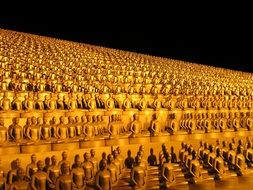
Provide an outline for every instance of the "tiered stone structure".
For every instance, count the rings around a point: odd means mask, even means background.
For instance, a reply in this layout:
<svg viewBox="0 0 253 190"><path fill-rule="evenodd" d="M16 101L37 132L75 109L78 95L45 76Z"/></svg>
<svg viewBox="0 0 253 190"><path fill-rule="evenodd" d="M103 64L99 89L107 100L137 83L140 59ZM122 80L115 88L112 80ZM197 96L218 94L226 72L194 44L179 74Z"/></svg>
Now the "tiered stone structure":
<svg viewBox="0 0 253 190"><path fill-rule="evenodd" d="M120 177L121 173L116 172L111 163L117 162L115 151L111 152L116 146L123 146L122 155L127 155L128 150L138 155L135 160L136 166L131 175L131 185L136 186L142 186L135 179L140 179L140 173L138 168L142 167L142 158L147 156L147 152L138 151L138 147L143 143L148 149L153 147L153 154L161 156L157 149L164 143L168 146L173 145L175 151L179 151L182 140L194 147L202 138L211 142L217 139L229 141L234 138L252 137L253 117L253 74L163 58L72 42L6 30L0 30L0 156L3 164L3 174L10 170L10 157L19 157L26 166L30 162L30 155L36 153L39 160L61 155L62 151L66 151L73 159L76 154L81 154L91 148L100 155L104 152L108 154L112 153L114 157L108 155L108 163L102 160L96 170L101 169L97 179L105 179L107 174L105 168L109 167L114 175L112 186ZM199 174L192 174L190 160L194 160L194 167L199 168L196 152L192 149L187 150L190 156L182 168L189 173L191 184L199 181ZM237 161L250 163L252 151L245 152L239 147ZM61 183L69 177L69 162L56 170L65 176L61 176ZM170 173L172 166L168 154L163 150L165 165L161 172ZM161 178L164 189L175 182L173 175ZM43 162L35 163L37 181L45 175L41 169ZM211 174L220 169L220 173L215 174L217 179L222 178L222 169L210 168L210 162L203 159L204 164L208 166ZM220 164L224 158L221 153L211 149L213 158L217 157L216 164ZM12 169L18 180L22 181L23 171L13 165ZM75 156L75 174L80 174L80 157ZM87 188L79 180L76 188ZM238 174L243 175L245 171L236 166ZM93 183L89 181L88 186L99 185L99 180ZM253 146L247 143L247 149ZM142 184L147 180L144 176ZM49 188L55 188L55 183ZM110 186L99 187L106 189ZM30 183L33 189L35 184ZM85 162L89 160L88 155Z"/></svg>

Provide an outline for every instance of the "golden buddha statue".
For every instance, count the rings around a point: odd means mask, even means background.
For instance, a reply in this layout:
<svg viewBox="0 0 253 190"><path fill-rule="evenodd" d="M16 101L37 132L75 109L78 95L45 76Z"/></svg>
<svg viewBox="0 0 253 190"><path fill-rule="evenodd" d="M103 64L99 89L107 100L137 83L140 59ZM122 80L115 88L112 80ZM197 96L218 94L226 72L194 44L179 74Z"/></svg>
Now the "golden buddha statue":
<svg viewBox="0 0 253 190"><path fill-rule="evenodd" d="M87 116L87 121L83 126L83 130L82 130L85 137L85 140L92 140L94 138L95 134L92 122L92 116L90 115Z"/></svg>
<svg viewBox="0 0 253 190"><path fill-rule="evenodd" d="M176 115L174 112L172 115L171 113L168 123L168 128L167 128L169 133L172 134L176 134L178 132L179 128L179 124L177 118L176 120Z"/></svg>
<svg viewBox="0 0 253 190"><path fill-rule="evenodd" d="M235 168L236 160L236 156L235 147L234 143L230 143L229 145L228 158L228 167L230 170L234 170Z"/></svg>
<svg viewBox="0 0 253 190"><path fill-rule="evenodd" d="M14 96L14 97L11 104L12 109L15 110L19 111L22 110L22 101L21 101L19 96L18 95Z"/></svg>
<svg viewBox="0 0 253 190"><path fill-rule="evenodd" d="M237 131L241 128L240 123L240 113L239 112L235 112L235 117L233 119L233 127L235 131Z"/></svg>
<svg viewBox="0 0 253 190"><path fill-rule="evenodd" d="M88 109L93 110L94 110L98 107L96 105L95 94L91 93L90 96L87 101L87 105Z"/></svg>
<svg viewBox="0 0 253 190"><path fill-rule="evenodd" d="M8 97L8 94L6 93L4 93L4 95L2 99L0 101L0 109L4 111L6 111L11 110L12 106L11 108L11 101Z"/></svg>
<svg viewBox="0 0 253 190"><path fill-rule="evenodd" d="M85 182L85 174L83 169L82 166L81 160L79 155L76 155L75 158L75 167L72 169L71 174L72 179L73 189L84 189L86 185Z"/></svg>
<svg viewBox="0 0 253 190"><path fill-rule="evenodd" d="M83 134L82 129L82 124L81 120L79 116L76 116L75 119L75 126L76 136L80 138Z"/></svg>
<svg viewBox="0 0 253 190"><path fill-rule="evenodd" d="M224 140L222 143L222 148L220 149L221 151L221 156L225 162L226 166L227 165L228 159L228 150L229 152L227 145L227 141Z"/></svg>
<svg viewBox="0 0 253 190"><path fill-rule="evenodd" d="M248 167L251 167L253 164L253 151L252 147L253 149L252 142L248 142L247 145L245 153L246 164L247 162Z"/></svg>
<svg viewBox="0 0 253 190"><path fill-rule="evenodd" d="M145 189L147 179L147 175L145 170L144 168L140 166L141 162L141 157L137 156L135 159L135 162L136 164L131 171L130 178L131 184L136 190L136 188Z"/></svg>
<svg viewBox="0 0 253 190"><path fill-rule="evenodd" d="M69 99L69 109L74 110L78 108L76 96L73 94L68 95L70 96Z"/></svg>
<svg viewBox="0 0 253 190"><path fill-rule="evenodd" d="M121 160L119 160L118 155L118 151L117 150L113 150L112 153L112 154L114 157L114 164L117 166L118 174L121 175L123 171L122 172L123 168Z"/></svg>
<svg viewBox="0 0 253 190"><path fill-rule="evenodd" d="M107 99L105 103L105 107L107 110L111 110L115 108L115 100L113 94L111 93L108 99Z"/></svg>
<svg viewBox="0 0 253 190"><path fill-rule="evenodd" d="M26 170L26 175L29 180L31 180L32 176L36 173L34 172L37 172L38 168L37 167L37 163L36 165L37 158L35 154L32 154L31 157L31 163L27 165Z"/></svg>
<svg viewBox="0 0 253 190"><path fill-rule="evenodd" d="M116 155L117 159L121 162L121 166L123 170L125 167L124 159L122 155L121 154L121 149L119 146L116 148L117 152L117 157Z"/></svg>
<svg viewBox="0 0 253 190"><path fill-rule="evenodd" d="M108 165L108 167L107 165L109 171L111 174L111 179L112 185L116 185L118 181L119 176L118 172L117 167L114 163L114 159L113 155L109 154L107 157Z"/></svg>
<svg viewBox="0 0 253 190"><path fill-rule="evenodd" d="M19 189L26 190L30 190L30 186L29 181L28 183L25 179L25 170L21 168L19 168L18 167L17 172L16 180L11 184L10 189L11 190L15 190Z"/></svg>
<svg viewBox="0 0 253 190"><path fill-rule="evenodd" d="M62 95L61 97L59 93L58 96L56 103L57 105L57 109L63 110L64 108L64 104Z"/></svg>
<svg viewBox="0 0 253 190"><path fill-rule="evenodd" d="M39 110L44 110L44 107L43 96L40 96L39 92L37 95L37 98L35 104L35 108Z"/></svg>
<svg viewBox="0 0 253 190"><path fill-rule="evenodd" d="M0 144L1 146L8 142L9 138L8 133L8 131L6 127L4 127L4 120L2 119L0 119Z"/></svg>
<svg viewBox="0 0 253 190"><path fill-rule="evenodd" d="M190 175L189 183L191 183L195 184L202 181L202 176L201 172L200 163L197 157L197 153L194 149L192 152L192 159L190 163L189 171Z"/></svg>
<svg viewBox="0 0 253 190"><path fill-rule="evenodd" d="M100 170L97 173L95 179L95 184L96 188L100 189L101 190L111 190L112 188L112 182L111 173L108 171L107 166L107 162L104 158L101 162L100 166Z"/></svg>
<svg viewBox="0 0 253 190"><path fill-rule="evenodd" d="M117 138L118 138L120 132L119 131L119 124L118 126L116 115L112 115L111 118L111 120L109 124L108 131L110 135L109 136L110 139Z"/></svg>
<svg viewBox="0 0 253 190"><path fill-rule="evenodd" d="M130 123L130 128L131 134L132 135L128 136L134 138L140 136L142 131L140 130L142 129L141 125L142 125L140 121L139 122L139 118L138 114L134 114L133 116L134 120Z"/></svg>
<svg viewBox="0 0 253 190"><path fill-rule="evenodd" d="M47 172L50 179L54 185L56 185L56 181L60 174L60 167L61 166L57 165L57 159L55 155L54 154L51 158L51 165L48 167Z"/></svg>
<svg viewBox="0 0 253 190"><path fill-rule="evenodd" d="M97 120L97 116L95 115L93 115L92 118L92 124L94 131L94 135L97 136L99 135L99 125Z"/></svg>
<svg viewBox="0 0 253 190"><path fill-rule="evenodd" d="M248 116L246 120L246 125L248 130L252 130L253 126L253 112L249 112Z"/></svg>
<svg viewBox="0 0 253 190"><path fill-rule="evenodd" d="M95 156L95 150L93 149L90 150L90 155L91 155L89 160L91 160L89 161L93 164L93 168L94 174L99 170L98 160Z"/></svg>
<svg viewBox="0 0 253 190"><path fill-rule="evenodd" d="M150 132L151 136L159 136L161 132L161 124L158 118L158 116L159 115L155 114L153 115L153 119L151 123Z"/></svg>
<svg viewBox="0 0 253 190"><path fill-rule="evenodd" d="M41 131L40 127L37 123L37 119L36 117L32 117L31 119L32 123L31 125L27 127L26 132L26 137L30 140L28 141L34 142L39 141L41 136Z"/></svg>
<svg viewBox="0 0 253 190"><path fill-rule="evenodd" d="M49 141L51 138L51 129L49 118L45 117L43 119L43 124L41 126L41 130L40 128L41 132L41 139L44 140Z"/></svg>
<svg viewBox="0 0 253 190"><path fill-rule="evenodd" d="M76 136L76 131L75 122L75 118L71 116L69 116L68 119L68 130L69 138L75 138Z"/></svg>
<svg viewBox="0 0 253 190"><path fill-rule="evenodd" d="M127 110L133 108L132 103L130 99L130 98L129 94L126 94L126 97L124 101L123 102L122 108L125 110Z"/></svg>
<svg viewBox="0 0 253 190"><path fill-rule="evenodd" d="M63 163L61 167L61 175L57 178L56 183L56 190L72 190L73 188L72 180L70 172L70 167L68 163Z"/></svg>
<svg viewBox="0 0 253 190"><path fill-rule="evenodd" d="M43 171L43 160L42 162L41 160L37 162L37 169L38 167L37 173L36 171L32 177L31 183L31 187L34 189L46 190L50 188L51 187L52 189L52 182L49 178L47 173ZM48 184L50 185L47 185Z"/></svg>
<svg viewBox="0 0 253 190"><path fill-rule="evenodd" d="M243 152L243 148L242 146L238 146L237 151L237 153L235 159L235 169L237 173L238 176L241 176L246 174L247 172L247 167L245 159Z"/></svg>
<svg viewBox="0 0 253 190"><path fill-rule="evenodd" d="M57 138L57 124L58 126L57 122L57 118L54 116L53 115L51 122L50 120L51 132L51 137L53 138Z"/></svg>
<svg viewBox="0 0 253 190"><path fill-rule="evenodd" d="M171 186L175 184L176 180L175 175L173 169L173 165L171 163L170 155L167 153L164 154L165 161L162 165L161 174L161 178L162 186L166 189L170 188Z"/></svg>
<svg viewBox="0 0 253 190"><path fill-rule="evenodd" d="M215 179L220 180L222 179L226 172L226 170L224 162L220 148L216 149L216 158L214 160L214 164L213 166L215 174Z"/></svg>
<svg viewBox="0 0 253 190"><path fill-rule="evenodd" d="M35 103L33 98L33 94L32 93L28 93L28 95L25 95L25 99L22 104L23 105L23 109L28 110L26 111L31 111L35 109Z"/></svg>
<svg viewBox="0 0 253 190"><path fill-rule="evenodd" d="M23 130L21 126L19 124L19 118L13 118L13 122L12 125L10 125L8 129L8 133L10 137L11 140L18 143L22 141L23 139Z"/></svg>
<svg viewBox="0 0 253 190"><path fill-rule="evenodd" d="M20 168L21 168L21 160L19 159L17 159L11 162L11 169L12 170L8 171L6 179L6 183L9 185L12 185L13 183L16 179L17 173L17 169Z"/></svg>
<svg viewBox="0 0 253 190"><path fill-rule="evenodd" d="M205 159L204 158L203 152L204 150L204 141L202 140L200 140L200 145L198 149L198 156L200 159L201 160Z"/></svg>
<svg viewBox="0 0 253 190"><path fill-rule="evenodd" d="M63 116L60 117L60 122L56 127L56 136L58 140L56 141L59 142L60 142L68 140L69 136L69 132L68 127L66 123L66 118Z"/></svg>
<svg viewBox="0 0 253 190"><path fill-rule="evenodd" d="M58 165L61 169L62 164L65 163L69 164L69 162L67 158L68 158L67 152L63 151L62 154L62 159L58 164Z"/></svg>
<svg viewBox="0 0 253 190"><path fill-rule="evenodd" d="M96 173L94 170L96 170L96 169L90 159L91 159L91 157L90 153L86 152L85 154L84 152L83 158L84 156L84 161L81 166L84 172L84 179L86 183L90 185L91 184Z"/></svg>

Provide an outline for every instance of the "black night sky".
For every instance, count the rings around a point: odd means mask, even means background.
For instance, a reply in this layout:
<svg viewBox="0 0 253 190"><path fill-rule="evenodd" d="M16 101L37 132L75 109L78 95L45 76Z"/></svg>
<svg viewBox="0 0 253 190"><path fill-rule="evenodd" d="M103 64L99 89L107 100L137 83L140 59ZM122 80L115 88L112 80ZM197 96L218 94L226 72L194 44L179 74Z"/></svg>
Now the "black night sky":
<svg viewBox="0 0 253 190"><path fill-rule="evenodd" d="M159 10L155 12L149 11L138 12L138 10L133 11L119 10L115 12L100 11L93 8L91 12L87 7L82 11L76 11L73 8L71 12L65 10L59 11L39 11L35 10L24 13L19 11L14 14L6 14L2 13L0 16L0 28L25 32L85 43L102 46L154 55L221 67L249 72L253 72L252 51L252 35L250 23L253 23L248 20L249 16L245 14L240 16L227 14L222 16L213 10L207 13L203 10L199 12L180 10L172 13L168 10L165 12Z"/></svg>

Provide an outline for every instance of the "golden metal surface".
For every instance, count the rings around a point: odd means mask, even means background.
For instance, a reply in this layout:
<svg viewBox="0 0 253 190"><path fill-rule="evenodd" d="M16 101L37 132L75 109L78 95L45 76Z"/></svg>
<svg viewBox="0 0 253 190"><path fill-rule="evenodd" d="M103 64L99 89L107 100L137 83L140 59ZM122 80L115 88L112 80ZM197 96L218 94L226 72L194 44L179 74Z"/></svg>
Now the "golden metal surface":
<svg viewBox="0 0 253 190"><path fill-rule="evenodd" d="M0 185L0 189L28 189L28 186L50 189L72 190L71 184L80 189L94 189L98 187L102 189L175 189L235 189L253 186L252 181L253 154L251 137L253 136L253 74L206 66L175 60L100 47L0 29ZM56 178L51 177L52 171L58 173ZM206 156L200 156L201 151L205 152ZM84 173L92 178L86 179ZM36 161L29 161L36 156ZM199 147L200 141L204 146ZM226 154L231 156L226 159ZM28 174L31 169L33 174ZM126 168L129 164L132 168ZM219 151L225 154L220 155Z"/></svg>

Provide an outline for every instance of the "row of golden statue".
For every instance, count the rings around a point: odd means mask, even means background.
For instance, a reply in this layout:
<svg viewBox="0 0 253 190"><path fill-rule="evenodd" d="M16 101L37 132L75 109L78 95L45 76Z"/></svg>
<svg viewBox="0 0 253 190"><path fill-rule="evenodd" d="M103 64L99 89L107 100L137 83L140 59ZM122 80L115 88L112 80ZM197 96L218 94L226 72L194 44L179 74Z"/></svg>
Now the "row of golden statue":
<svg viewBox="0 0 253 190"><path fill-rule="evenodd" d="M173 145L169 151L167 145L162 143L162 149L157 158L152 147L149 154L148 158L143 157L145 149L143 145L140 146L135 158L131 157L131 152L129 149L126 157L122 156L120 146L113 150L111 154L102 153L102 158L100 161L95 155L95 150L93 149L83 154L83 162L80 154L74 155L74 162L71 166L66 152L62 152L62 160L58 162L55 154L51 158L47 157L44 162L41 160L37 161L35 153L31 155L31 163L27 165L25 171L22 167L20 159L12 161L11 166L11 170L6 173L1 171L1 188L29 190L27 189L53 190L92 189L109 190L115 187L115 189L124 189L124 187L132 187L135 189L143 189L157 185L163 189L169 189L176 186L191 184L199 184L207 180L216 180L223 181L236 176L241 176L253 174L252 166L253 162L253 145L251 139L247 137L245 145L242 139L238 139L237 147L234 138L229 144L225 140L221 143L219 138L214 145L200 140L200 147L195 149L189 144L182 142L182 147L177 155L174 151Z"/></svg>
<svg viewBox="0 0 253 190"><path fill-rule="evenodd" d="M15 93L11 91L2 91L2 98L0 98L0 110L6 111L13 110L21 111L22 110L30 111L37 110L68 110L83 109L87 110L102 109L110 110L115 109L124 109L122 110L136 109L143 110L147 108L156 110L163 109L171 110L180 109L178 110L192 109L196 110L203 109L209 110L210 109L218 110L225 109L252 109L253 101L252 97L236 96L166 96L168 97L160 96L153 96L134 94L106 94L92 93L88 94L78 93L51 93L45 92L39 93L29 92Z"/></svg>
<svg viewBox="0 0 253 190"><path fill-rule="evenodd" d="M103 190L118 189L147 189L155 187L165 189L179 185L198 184L210 179L222 180L230 176L236 175L241 176L250 172L253 159L252 142L248 137L245 145L241 139L237 147L234 138L228 147L226 140L221 144L218 139L215 146L202 141L198 150L189 144L183 143L178 155L172 146L170 152L164 143L158 159L152 148L148 159L144 155L144 145L131 150L132 144L142 144L146 142L159 143L164 142L169 143L169 139L190 135L197 139L215 134L231 136L237 135L248 136L253 129L253 74L219 68L130 52L100 47L0 29L0 150L4 163L9 162L8 151L10 155L17 154L25 158L21 153L31 153L31 163L27 165L25 171L21 165L21 159L13 160L9 173L0 169L0 189L9 189L13 190L24 189L58 190L97 189ZM54 151L73 150L73 148L94 148L89 152L85 152L82 160L80 155L69 155L65 152L62 153L62 159L58 164L56 156L48 157L43 161L37 161L36 154L33 150L44 151ZM95 157L95 147L102 148L106 146L112 146L112 154L103 153L101 161ZM114 149L114 145L119 147L119 143L129 146L128 157L123 157L119 148ZM74 162L71 167L67 156L74 157ZM131 152L138 150L135 158L131 157Z"/></svg>
<svg viewBox="0 0 253 190"><path fill-rule="evenodd" d="M47 117L28 117L24 126L19 126L19 118L14 118L12 124L7 127L4 126L3 119L0 119L0 141L1 147L9 142L12 142L24 144L34 143L39 141L46 142L60 142L85 141L103 139L115 139L125 137L135 138L140 137L181 134L191 134L198 133L244 131L252 130L253 124L253 112L236 112L228 115L224 112L220 113L209 113L198 114L188 113L183 115L182 119L178 120L175 114L171 114L168 121L168 125L163 125L160 121L158 115L154 114L151 122L149 126L145 128L139 118L138 114L133 114L133 121L126 125L122 122L121 115L117 114L113 114L111 117L108 126L101 115L91 115L79 117L79 116L74 117L72 116L67 117L61 116L58 124L56 117L49 118Z"/></svg>
<svg viewBox="0 0 253 190"><path fill-rule="evenodd" d="M92 93L96 92L105 93L138 93L146 94L203 95L207 94L216 95L224 95L249 96L253 95L252 86L252 74L211 67L163 58L122 51L65 41L49 38L4 30L0 30L0 78L2 90L21 91L40 91L63 92L75 92Z"/></svg>

